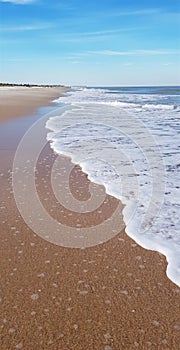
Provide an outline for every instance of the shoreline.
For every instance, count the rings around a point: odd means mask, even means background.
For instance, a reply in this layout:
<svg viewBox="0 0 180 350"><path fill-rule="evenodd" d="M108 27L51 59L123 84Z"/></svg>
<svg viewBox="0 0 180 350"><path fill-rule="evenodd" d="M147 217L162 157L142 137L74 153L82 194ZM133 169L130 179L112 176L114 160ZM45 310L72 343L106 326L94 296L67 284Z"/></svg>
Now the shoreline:
<svg viewBox="0 0 180 350"><path fill-rule="evenodd" d="M124 117L126 111L120 106L115 108L108 93L107 87L107 102L105 93L101 99L101 104L97 103L96 109L94 109L96 98L99 99L101 95L95 96L93 88L87 91L82 89L73 91L65 96L61 100L65 105L69 103L69 110L62 111L60 117L50 118L47 122L47 127L50 131L49 138L54 152L70 156L73 161L81 166L83 171L87 172L91 181L105 185L107 193L117 198L125 204L123 215L126 226L126 233L138 243L143 248L158 252L166 256L168 262L167 271L167 275L170 280L178 286L180 286L180 282L178 270L179 263L178 238L176 243L175 237L177 233L176 218L178 214L178 201L176 206L176 202L171 195L174 190L174 196L176 199L176 188L178 188L178 178L174 177L173 184L171 184L170 179L175 174L168 175L169 171L164 162L166 156L163 136L159 137L160 147L158 145L155 135L156 124L148 124L149 117L147 113L144 123L141 123L141 112L137 120L132 109L129 118ZM127 147L124 155L132 159L131 165L135 164L139 167L139 171L134 170L127 167L117 168L124 162L119 162L119 155L116 148L121 152L121 142L113 139L112 145L114 146L113 163L108 155L108 152L111 146L104 147L106 142L111 144L110 137L105 135L101 137L103 128L99 124L96 129L94 126L94 115L98 121L98 114L101 121L108 135L108 126L113 127L111 120L113 120L116 127L127 131L127 139L122 142L122 147L123 151ZM129 184L125 192L123 197L120 189L122 176L117 175L116 180L110 176L112 170L111 165L115 166L115 171L119 174L126 168L127 173L124 178L125 182L129 180ZM151 150L158 149L153 156L153 161L156 159L157 166L152 170L151 177L147 169L147 163L143 170L141 161L152 163L152 157ZM138 152L134 151L130 141L135 140L136 147L139 142L139 150L144 145L144 158L140 160ZM138 190L134 184L134 192L138 192L133 196L133 178L131 172L137 177L140 186ZM93 165L92 158L95 156L98 160L98 157L104 160L105 177L101 161L98 166L96 160ZM88 108L82 103L89 100L94 101L92 105L88 103ZM146 139L145 134L149 139L149 144L145 150ZM79 124L79 128L73 129L74 121ZM136 208L130 220L131 207ZM90 130L83 125L90 122ZM93 138L100 143L94 142L94 147L91 141ZM170 213L167 221L166 216L167 212ZM69 127L66 132L62 127ZM85 146L81 146L85 140ZM171 154L167 145L168 150L167 153ZM176 164L176 158L172 161ZM106 116L103 121L102 115ZM133 149L128 152L129 147ZM86 158L86 151L89 153ZM143 136L138 138L138 134ZM67 142L63 142L66 137ZM76 146L72 148L72 143ZM168 190L164 189L167 185ZM142 227L141 224L145 218ZM129 120L128 124L125 120ZM151 130L149 134L149 126ZM108 124L107 128L104 126ZM158 211L160 212L159 218Z"/></svg>
<svg viewBox="0 0 180 350"><path fill-rule="evenodd" d="M122 231L117 234L110 240L100 245L82 250L65 248L55 245L44 240L33 232L24 222L19 213L14 202L11 184L12 165L15 149L8 149L7 138L0 150L2 161L0 167L2 184L0 194L2 199L1 210L3 217L1 222L2 240L1 252L2 280L2 311L3 319L1 324L2 338L1 350L18 348L34 350L34 343L39 350L44 349L77 349L83 350L87 348L91 350L148 349L163 349L176 350L178 346L180 326L178 322L178 312L180 289L167 278L166 273L167 263L165 257L156 252L143 249ZM78 215L59 204L51 188L50 177L53 164L57 156L52 152L48 142L38 158L36 186L38 194L47 212L65 225L89 227L111 216L111 211L117 204L117 199L107 195L105 203L101 214L96 210L91 214ZM74 164L70 179L71 192L75 198L81 201L89 199L89 186L90 182L87 177L78 166ZM64 169L67 169L70 159L62 156ZM11 117L14 110L14 104L17 100L14 96L12 100ZM45 103L50 103L48 99L55 98L45 95ZM37 101L39 107L43 100L44 96ZM29 115L29 108L26 104L26 115ZM37 108L35 103L32 110Z"/></svg>

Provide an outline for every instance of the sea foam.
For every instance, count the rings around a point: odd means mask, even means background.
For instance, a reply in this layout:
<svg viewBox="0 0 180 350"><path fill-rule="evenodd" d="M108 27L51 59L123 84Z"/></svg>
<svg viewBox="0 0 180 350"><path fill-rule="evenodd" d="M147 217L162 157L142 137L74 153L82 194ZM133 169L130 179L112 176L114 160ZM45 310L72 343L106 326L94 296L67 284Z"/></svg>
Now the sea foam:
<svg viewBox="0 0 180 350"><path fill-rule="evenodd" d="M141 93L123 93L102 88L96 89L81 88L73 90L57 101L67 105L67 109L63 109L58 115L49 119L46 126L50 131L47 136L55 152L62 153L71 157L73 162L80 164L91 180L105 186L107 193L120 199L126 205L123 212L127 234L143 247L161 252L166 256L168 262L167 275L176 284L180 285L180 237L178 232L179 224L179 185L178 170L179 166L178 147L178 133L179 107L173 108L178 103L175 96Z"/></svg>

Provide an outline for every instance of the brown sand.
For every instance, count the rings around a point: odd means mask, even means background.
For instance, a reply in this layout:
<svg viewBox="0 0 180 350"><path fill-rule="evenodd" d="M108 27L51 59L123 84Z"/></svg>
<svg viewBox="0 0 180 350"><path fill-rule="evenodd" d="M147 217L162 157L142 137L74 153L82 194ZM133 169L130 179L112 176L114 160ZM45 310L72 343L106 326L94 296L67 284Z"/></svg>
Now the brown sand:
<svg viewBox="0 0 180 350"><path fill-rule="evenodd" d="M50 105L50 101L59 97L61 93L66 92L68 88L64 87L17 87L0 87L0 122L9 119L33 114L38 107L42 106L46 106Z"/></svg>
<svg viewBox="0 0 180 350"><path fill-rule="evenodd" d="M180 342L180 324L179 315L180 289L166 277L166 259L158 253L145 250L139 246L122 231L111 240L98 246L82 250L59 247L44 240L34 233L27 226L17 210L13 196L11 181L11 175L12 162L15 150L8 148L8 141L0 151L1 158L0 171L1 179L0 194L1 202L0 209L2 218L0 223L1 237L1 324L1 350L21 349L30 350L42 350L46 349L59 350L131 350L136 349L149 350L178 350ZM93 213L80 215L74 213L63 207L57 201L52 191L50 180L51 168L56 157L47 145L38 160L36 185L39 196L43 205L52 217L67 225L74 227L81 224L84 228L97 224L110 216L119 202L114 198L108 195L100 214L98 210ZM71 172L70 181L70 186L72 194L81 201L89 198L89 180L77 165ZM68 166L70 160L64 157L64 167Z"/></svg>

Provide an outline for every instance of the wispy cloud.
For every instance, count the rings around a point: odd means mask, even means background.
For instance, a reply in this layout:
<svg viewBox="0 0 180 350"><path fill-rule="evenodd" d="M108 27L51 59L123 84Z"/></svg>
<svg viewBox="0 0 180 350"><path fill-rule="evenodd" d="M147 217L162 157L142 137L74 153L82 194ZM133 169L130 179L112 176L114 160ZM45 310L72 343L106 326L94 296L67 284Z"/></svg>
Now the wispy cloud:
<svg viewBox="0 0 180 350"><path fill-rule="evenodd" d="M23 5L32 3L36 1L37 0L0 0L0 2L10 3Z"/></svg>
<svg viewBox="0 0 180 350"><path fill-rule="evenodd" d="M114 15L119 16L137 16L146 15L150 15L155 14L160 12L159 8L151 8L147 9L141 9L129 11L118 11L115 13L113 13Z"/></svg>
<svg viewBox="0 0 180 350"><path fill-rule="evenodd" d="M125 63L124 62L124 66L127 66L128 67L133 65L133 63L129 62Z"/></svg>
<svg viewBox="0 0 180 350"><path fill-rule="evenodd" d="M15 32L28 31L33 31L47 29L52 27L52 24L48 23L44 23L40 24L42 23L38 24L23 25L13 26L0 26L0 31L3 32L12 32L17 31Z"/></svg>
<svg viewBox="0 0 180 350"><path fill-rule="evenodd" d="M112 56L134 56L153 55L171 55L178 54L179 52L179 50L173 49L163 49L159 50L140 50L122 51L105 50L97 51L89 51L89 54L99 55Z"/></svg>
<svg viewBox="0 0 180 350"><path fill-rule="evenodd" d="M98 16L99 19L104 18L110 18L127 17L141 17L154 15L158 14L159 15L162 11L162 9L158 8L144 8L138 9L129 10L131 9L124 10L124 11L119 8L115 9L117 10L111 10L107 11L106 8L103 12L103 8L100 12L92 13L94 12L90 12L88 17L92 18Z"/></svg>
<svg viewBox="0 0 180 350"><path fill-rule="evenodd" d="M115 29L95 31L76 33L73 35L88 36L95 36L100 35L113 34L117 34L122 32L133 31L137 29L139 29L139 26L138 28L136 27L127 27L125 28Z"/></svg>
<svg viewBox="0 0 180 350"><path fill-rule="evenodd" d="M125 27L127 28L113 29L101 30L97 31L81 32L66 33L64 32L62 36L56 38L54 39L58 42L82 42L104 40L110 39L114 37L117 37L122 34L134 32L141 29L146 29L145 27L141 28L137 27Z"/></svg>
<svg viewBox="0 0 180 350"><path fill-rule="evenodd" d="M141 50L121 51L104 50L96 51L92 51L76 52L69 54L71 55L60 56L67 60L73 61L77 61L86 60L94 56L94 57L103 56L114 56L118 57L123 56L121 57L138 56L148 56L155 55L153 56L160 55L175 55L180 54L180 50L172 49L166 49L162 50ZM129 62L125 62L124 65L126 66L130 66L134 64L135 63Z"/></svg>
<svg viewBox="0 0 180 350"><path fill-rule="evenodd" d="M163 66L168 66L172 65L172 62L166 62L168 63L163 63Z"/></svg>

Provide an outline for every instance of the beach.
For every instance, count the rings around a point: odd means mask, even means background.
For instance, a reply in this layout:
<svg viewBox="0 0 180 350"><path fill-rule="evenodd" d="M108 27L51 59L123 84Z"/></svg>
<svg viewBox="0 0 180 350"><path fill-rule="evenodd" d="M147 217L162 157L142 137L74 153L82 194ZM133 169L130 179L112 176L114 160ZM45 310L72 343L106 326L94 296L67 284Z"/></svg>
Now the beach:
<svg viewBox="0 0 180 350"><path fill-rule="evenodd" d="M23 87L20 86L16 87L0 87L0 101L1 99L0 108L1 106L0 122L26 115L31 115L38 107L50 105L50 101L59 97L60 91L63 93L67 91L67 87Z"/></svg>
<svg viewBox="0 0 180 350"><path fill-rule="evenodd" d="M180 288L166 277L167 260L160 253L144 249L138 245L122 229L109 240L97 245L82 249L62 247L52 243L36 234L24 221L17 208L12 187L12 171L13 161L17 146L23 135L25 130L31 123L30 115L34 114L31 121L38 118L37 108L53 105L50 101L60 96L67 89L55 88L25 88L10 90L0 90L2 96L0 120L1 135L0 146L1 161L0 166L1 184L0 188L1 206L1 219L0 223L1 235L1 313L2 317L0 326L1 332L1 350L17 349L34 350L48 349L57 350L85 350L113 350L154 349L177 350L180 342ZM64 225L76 229L78 225L85 228L95 226L111 217L115 209L119 205L123 208L118 199L107 195L101 208L87 214L75 213L62 205L54 195L51 183L51 176L52 168L57 156L47 143L40 155L37 162L36 185L38 195L47 213ZM72 164L69 158L62 156L63 171L71 165L70 185L71 193L78 200L84 202L90 197L89 188L90 182L79 166ZM22 132L20 127L23 123Z"/></svg>

